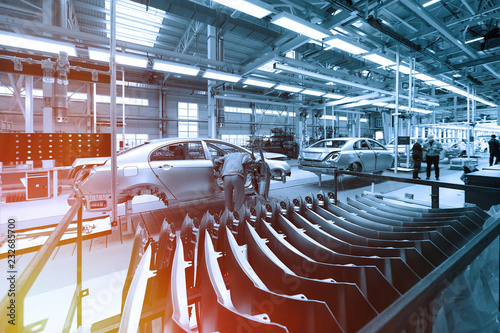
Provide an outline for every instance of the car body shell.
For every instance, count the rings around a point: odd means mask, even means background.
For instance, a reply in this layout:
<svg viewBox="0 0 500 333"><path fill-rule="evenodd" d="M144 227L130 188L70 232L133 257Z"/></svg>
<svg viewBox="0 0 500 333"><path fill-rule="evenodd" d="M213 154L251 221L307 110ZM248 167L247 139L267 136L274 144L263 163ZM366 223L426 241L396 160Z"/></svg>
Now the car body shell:
<svg viewBox="0 0 500 333"><path fill-rule="evenodd" d="M213 197L222 191L221 187L214 175L214 160L230 152L252 152L238 146L221 140L193 138L170 138L154 140L119 153L117 157L116 191L118 204L143 194L154 195L160 198L166 203L183 202ZM90 158L76 159L73 164L69 176L73 180L74 192L67 200L71 205L77 192L84 197L86 211L109 211L112 207L111 184L111 160L108 156L100 158ZM264 156L264 160L269 166L271 173L271 179L282 180L291 175L291 169L286 161L269 159ZM183 157L175 155L177 150L183 150Z"/></svg>
<svg viewBox="0 0 500 333"><path fill-rule="evenodd" d="M376 141L368 138L335 138L329 139L321 140L306 148L302 149L299 155L299 166L301 169L318 172L322 169L332 169L347 170L361 172L378 172L390 168L393 164L393 156L391 151Z"/></svg>

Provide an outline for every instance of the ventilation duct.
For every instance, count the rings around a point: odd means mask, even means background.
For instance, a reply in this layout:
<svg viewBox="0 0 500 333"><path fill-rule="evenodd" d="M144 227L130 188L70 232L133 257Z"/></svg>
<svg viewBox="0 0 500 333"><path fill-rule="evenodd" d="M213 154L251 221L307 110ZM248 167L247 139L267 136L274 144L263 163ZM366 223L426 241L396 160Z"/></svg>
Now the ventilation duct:
<svg viewBox="0 0 500 333"><path fill-rule="evenodd" d="M57 76L55 81L53 102L55 121L59 123L67 122L67 113L68 103L67 99L68 85L68 74L70 69L69 67L68 54L65 52L60 52L59 57L56 63L56 70Z"/></svg>

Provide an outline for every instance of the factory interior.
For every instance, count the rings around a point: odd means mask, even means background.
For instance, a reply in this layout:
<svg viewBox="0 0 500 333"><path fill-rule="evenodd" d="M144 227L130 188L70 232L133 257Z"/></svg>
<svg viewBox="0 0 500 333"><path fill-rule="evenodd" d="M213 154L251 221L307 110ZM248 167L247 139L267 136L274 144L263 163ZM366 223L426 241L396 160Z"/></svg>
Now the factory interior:
<svg viewBox="0 0 500 333"><path fill-rule="evenodd" d="M359 332L500 333L500 0L0 0L0 332L201 332ZM232 152L247 158L236 173L225 174ZM231 191L229 176L237 177L241 186Z"/></svg>

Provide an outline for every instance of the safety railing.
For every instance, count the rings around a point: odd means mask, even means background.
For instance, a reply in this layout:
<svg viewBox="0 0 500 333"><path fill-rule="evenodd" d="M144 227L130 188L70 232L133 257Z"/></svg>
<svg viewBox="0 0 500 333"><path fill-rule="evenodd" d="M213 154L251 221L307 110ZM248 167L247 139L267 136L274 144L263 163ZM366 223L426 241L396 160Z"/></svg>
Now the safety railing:
<svg viewBox="0 0 500 333"><path fill-rule="evenodd" d="M76 263L76 285L64 326L62 332L69 332L76 312L77 323L77 327L82 326L82 298L87 291L82 291L82 197L77 197L74 203L68 211L30 262L15 281L15 291L7 293L0 302L0 307L2 310L2 318L11 318L15 320L4 326L5 332L25 332L26 327L24 322L25 308L25 299L28 293L34 284L56 248L59 242L77 214ZM16 276L18 272L14 271L12 276ZM55 275L54 279L58 279Z"/></svg>

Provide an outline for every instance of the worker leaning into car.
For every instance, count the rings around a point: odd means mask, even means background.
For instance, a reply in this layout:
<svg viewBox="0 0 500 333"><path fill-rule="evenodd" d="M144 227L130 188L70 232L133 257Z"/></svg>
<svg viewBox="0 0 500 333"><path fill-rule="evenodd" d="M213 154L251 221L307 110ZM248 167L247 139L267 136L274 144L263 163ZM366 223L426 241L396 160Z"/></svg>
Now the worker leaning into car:
<svg viewBox="0 0 500 333"><path fill-rule="evenodd" d="M216 170L222 164L220 171L220 174L224 184L225 204L227 209L232 212L239 210L243 205L245 197L245 188L244 188L246 177L246 167L250 164L256 161L251 154L243 152L228 153L224 156L219 158L214 161Z"/></svg>
<svg viewBox="0 0 500 333"><path fill-rule="evenodd" d="M435 175L436 180L439 180L439 163L440 153L443 149L443 148L440 142L434 140L434 135L428 135L427 142L423 144L423 149L426 153L426 163L427 161L426 175L427 175L426 179L429 180L431 173L431 166L434 165Z"/></svg>

